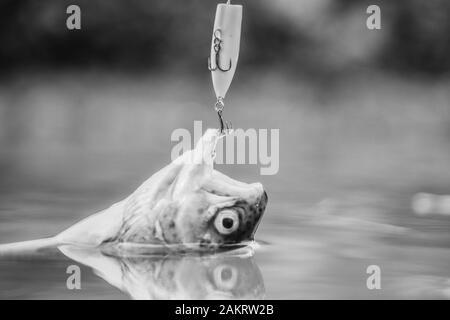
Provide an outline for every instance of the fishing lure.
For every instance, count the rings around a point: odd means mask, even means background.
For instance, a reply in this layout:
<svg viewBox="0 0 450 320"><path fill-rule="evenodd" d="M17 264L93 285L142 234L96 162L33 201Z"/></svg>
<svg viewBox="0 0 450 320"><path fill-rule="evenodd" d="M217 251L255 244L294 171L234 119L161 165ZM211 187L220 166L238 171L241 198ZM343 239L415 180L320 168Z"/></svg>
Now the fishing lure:
<svg viewBox="0 0 450 320"><path fill-rule="evenodd" d="M222 115L224 107L224 99L233 79L236 69L239 54L241 30L242 16L242 5L237 5L231 4L229 0L227 3L222 3L217 5L211 45L210 56L208 60L208 67L211 72L213 85L217 100L215 104L215 109L219 116L220 128L220 133L224 135L228 134L232 128L231 123L224 120Z"/></svg>

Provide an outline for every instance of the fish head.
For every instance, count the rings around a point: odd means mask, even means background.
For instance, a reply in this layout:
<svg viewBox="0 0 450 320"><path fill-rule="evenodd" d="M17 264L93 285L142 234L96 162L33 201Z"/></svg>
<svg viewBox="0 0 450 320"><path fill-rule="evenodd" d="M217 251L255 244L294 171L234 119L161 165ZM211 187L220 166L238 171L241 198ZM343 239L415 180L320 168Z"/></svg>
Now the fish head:
<svg viewBox="0 0 450 320"><path fill-rule="evenodd" d="M205 198L208 199L204 207L198 210L198 218L193 213L193 211L185 212L186 221L197 221L198 228L187 229L192 233L188 236L193 239L194 243L199 243L201 247L215 247L219 245L231 245L253 240L254 236L265 210L267 202L267 194L260 183L248 184L248 188L252 190L252 194L238 195L231 197L227 195L207 194Z"/></svg>
<svg viewBox="0 0 450 320"><path fill-rule="evenodd" d="M180 241L199 245L206 248L239 243L252 240L267 205L268 197L261 183L247 183L235 180L213 168L215 146L219 137L217 130L209 129L197 144L196 148L185 155L183 167L172 184L172 199L178 203L176 217L168 215L168 221L161 221L162 226L173 226Z"/></svg>
<svg viewBox="0 0 450 320"><path fill-rule="evenodd" d="M235 180L214 169L214 158L217 141L222 137L217 130L208 129L193 150L186 151L167 166L153 175L126 200L124 207L124 219L117 239L121 242L154 243L192 245L204 248L212 248L252 240L266 207L268 197L261 183L247 183Z"/></svg>

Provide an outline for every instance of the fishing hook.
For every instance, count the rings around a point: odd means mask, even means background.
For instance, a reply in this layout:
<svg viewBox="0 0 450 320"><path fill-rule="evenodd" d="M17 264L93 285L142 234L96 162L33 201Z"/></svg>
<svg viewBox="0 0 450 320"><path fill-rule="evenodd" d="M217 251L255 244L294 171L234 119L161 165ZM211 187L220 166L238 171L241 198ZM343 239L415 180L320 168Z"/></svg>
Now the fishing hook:
<svg viewBox="0 0 450 320"><path fill-rule="evenodd" d="M230 60L228 69L224 69L221 67L220 60L220 52L222 48L223 41L221 38L221 30L217 28L214 32L214 38L213 42L214 46L213 46L215 54L215 67L212 67L211 63L211 59L209 56L208 61L208 69L211 71L219 70L223 72L225 72L229 71L232 67L232 62L230 58Z"/></svg>
<svg viewBox="0 0 450 320"><path fill-rule="evenodd" d="M223 98L219 96L215 104L215 109L218 115L219 119L220 128L219 131L221 135L225 135L231 131L232 130L232 126L231 122L227 121L224 121L222 113L223 113L224 105Z"/></svg>

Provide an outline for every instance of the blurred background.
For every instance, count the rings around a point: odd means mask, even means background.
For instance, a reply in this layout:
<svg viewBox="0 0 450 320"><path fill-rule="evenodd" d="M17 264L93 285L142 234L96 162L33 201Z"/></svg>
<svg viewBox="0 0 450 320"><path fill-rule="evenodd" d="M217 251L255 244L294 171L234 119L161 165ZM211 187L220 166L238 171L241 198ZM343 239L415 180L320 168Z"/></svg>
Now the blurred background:
<svg viewBox="0 0 450 320"><path fill-rule="evenodd" d="M264 279L267 298L450 298L450 143L450 2L443 0L352 1L344 0L243 0L231 2L244 5L241 45L238 67L226 100L225 115L238 128L280 128L280 171L274 176L260 176L257 165L219 165L218 169L239 180L263 182L269 195L269 205L256 237L265 243L255 257ZM51 236L89 214L106 207L132 192L142 181L170 161L171 134L175 128L193 129L193 120L202 120L205 127L218 125L213 106L215 98L207 66L216 2L204 0L107 0L64 1L60 0L1 0L0 13L0 243ZM16 275L18 264L4 261L0 266L3 298L55 298L55 294ZM366 266L378 264L382 271L382 290L366 289ZM81 9L81 30L66 29L66 7L76 3ZM381 8L381 30L366 29L366 8L373 3ZM84 297L111 297L107 287L93 280L85 286ZM74 294L57 282L58 296ZM50 276L43 268L39 273L42 280Z"/></svg>

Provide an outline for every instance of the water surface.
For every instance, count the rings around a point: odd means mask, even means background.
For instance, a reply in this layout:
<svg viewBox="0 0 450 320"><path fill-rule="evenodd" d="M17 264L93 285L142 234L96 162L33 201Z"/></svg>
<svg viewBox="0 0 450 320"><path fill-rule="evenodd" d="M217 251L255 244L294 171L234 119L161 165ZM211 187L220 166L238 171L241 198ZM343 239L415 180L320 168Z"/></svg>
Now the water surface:
<svg viewBox="0 0 450 320"><path fill-rule="evenodd" d="M419 192L450 195L450 152L448 145L450 122L448 111L448 83L428 85L399 79L354 80L343 84L327 94L298 80L284 79L277 74L246 81L241 79L227 102L226 116L233 121L235 128L280 128L280 171L274 176L261 176L258 165L219 165L218 169L234 178L248 182L262 181L269 195L268 207L256 235L259 244L251 258L217 255L197 257L154 257L119 259L92 253L49 250L39 254L0 258L0 299L73 299L244 298L269 299L354 298L383 299L450 298L450 217L432 210L425 215L418 215L412 208L412 199ZM26 76L0 88L0 243L27 240L54 235L75 222L125 197L150 175L170 161L171 134L175 128L193 129L193 120L204 120L204 128L217 125L216 115L208 104L211 100L209 78L193 80L179 76L172 78L132 78L91 74L73 74L44 77ZM381 268L381 290L368 290L366 270L372 264ZM66 285L70 264L81 267L81 290L69 290Z"/></svg>

